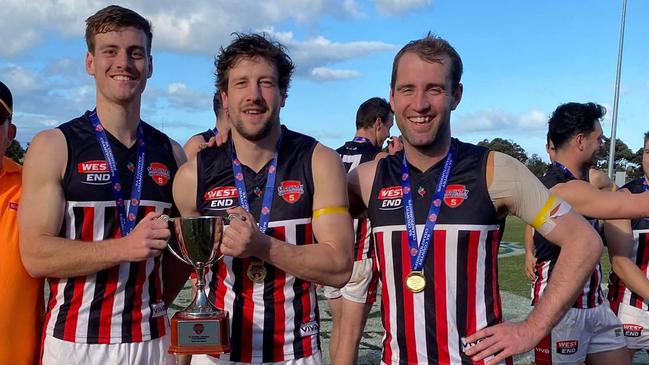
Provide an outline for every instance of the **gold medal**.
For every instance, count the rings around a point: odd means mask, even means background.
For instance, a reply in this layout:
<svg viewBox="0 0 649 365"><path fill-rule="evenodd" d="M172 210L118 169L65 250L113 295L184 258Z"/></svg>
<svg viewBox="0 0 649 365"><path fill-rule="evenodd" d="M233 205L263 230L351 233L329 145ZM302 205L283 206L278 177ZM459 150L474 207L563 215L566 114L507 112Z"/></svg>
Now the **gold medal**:
<svg viewBox="0 0 649 365"><path fill-rule="evenodd" d="M406 280L406 285L409 290L413 293L418 293L423 291L426 285L426 281L422 271L413 271L407 275Z"/></svg>
<svg viewBox="0 0 649 365"><path fill-rule="evenodd" d="M252 261L247 270L247 275L250 280L255 283L263 283L267 274L267 271L264 265L263 261L258 261L254 260L256 261Z"/></svg>

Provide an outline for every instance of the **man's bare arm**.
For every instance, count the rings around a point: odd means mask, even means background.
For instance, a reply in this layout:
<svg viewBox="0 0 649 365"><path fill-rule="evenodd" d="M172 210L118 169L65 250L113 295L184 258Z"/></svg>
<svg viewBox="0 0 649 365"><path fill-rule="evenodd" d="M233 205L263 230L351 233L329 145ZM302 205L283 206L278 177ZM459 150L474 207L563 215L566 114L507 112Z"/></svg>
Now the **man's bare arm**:
<svg viewBox="0 0 649 365"><path fill-rule="evenodd" d="M336 152L319 144L315 148L312 159L314 188L313 207L315 213L324 208L323 214L313 218L312 225L317 244L299 245L290 244L262 234L257 230L254 218L239 206L227 212L239 214L246 217L245 221L233 220L224 234L223 253L237 257L255 256L299 278L321 284L340 287L346 284L351 274L354 239L352 221L348 211L347 191L344 168Z"/></svg>
<svg viewBox="0 0 649 365"><path fill-rule="evenodd" d="M21 258L29 274L35 277L58 277L63 278L87 275L116 265L124 261L140 261L151 257L160 255L165 246L169 231L163 223L156 220L160 213L149 213L134 229L129 236L118 239L105 240L100 242L86 242L61 238L57 237L63 221L65 202L62 185L62 179L67 161L67 147L65 139L61 131L57 129L40 132L32 142L26 156L23 174L23 183L19 219Z"/></svg>
<svg viewBox="0 0 649 365"><path fill-rule="evenodd" d="M604 223L604 230L613 271L614 271L627 287L644 298L649 298L649 280L636 264L631 260L631 256L633 243L633 236L630 220L611 220Z"/></svg>
<svg viewBox="0 0 649 365"><path fill-rule="evenodd" d="M535 281L536 277L535 268L537 260L535 253L535 249L533 237L534 233L534 229L530 225L526 225L524 235L525 257L525 272L528 278Z"/></svg>
<svg viewBox="0 0 649 365"><path fill-rule="evenodd" d="M508 156L500 155L496 164L492 155L489 160L487 181L491 196L497 209L505 208L523 219L526 223L534 225L535 229L550 241L561 247L561 251L549 282L540 301L534 308L526 320L520 323L504 323L483 329L468 337L467 342L480 342L465 351L475 361L496 354L487 364L493 364L513 355L530 350L546 335L572 305L586 280L592 272L601 255L602 242L597 233L583 218L559 199L551 198L546 188L519 162ZM494 188L491 183L503 185L504 188Z"/></svg>
<svg viewBox="0 0 649 365"><path fill-rule="evenodd" d="M190 266L177 259L169 250L165 250L163 254L162 266L163 286L163 301L167 306L171 304L186 282L189 275L192 269ZM182 167L186 162L186 157L182 147L178 143L170 139L177 166Z"/></svg>
<svg viewBox="0 0 649 365"><path fill-rule="evenodd" d="M649 192L638 194L632 194L622 191L617 192L600 190L593 186L587 182L579 180L573 180L566 183L559 184L551 189L552 193L560 197L569 203L576 211L585 216L600 219L628 219L649 216Z"/></svg>

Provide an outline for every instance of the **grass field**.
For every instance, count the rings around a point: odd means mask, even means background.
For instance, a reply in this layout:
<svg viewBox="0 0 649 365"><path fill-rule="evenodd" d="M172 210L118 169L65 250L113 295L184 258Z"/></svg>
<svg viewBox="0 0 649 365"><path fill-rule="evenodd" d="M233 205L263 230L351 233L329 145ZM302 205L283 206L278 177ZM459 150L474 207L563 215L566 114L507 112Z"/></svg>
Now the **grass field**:
<svg viewBox="0 0 649 365"><path fill-rule="evenodd" d="M524 255L516 255L499 259L499 279L500 289L524 297L530 297L530 289L531 281L525 276L524 269ZM518 242L523 248L524 223L517 217L510 216L507 220L506 227L503 237L503 241L512 242ZM603 282L607 283L610 270L610 265L607 250L604 250L601 261L603 276L604 274Z"/></svg>

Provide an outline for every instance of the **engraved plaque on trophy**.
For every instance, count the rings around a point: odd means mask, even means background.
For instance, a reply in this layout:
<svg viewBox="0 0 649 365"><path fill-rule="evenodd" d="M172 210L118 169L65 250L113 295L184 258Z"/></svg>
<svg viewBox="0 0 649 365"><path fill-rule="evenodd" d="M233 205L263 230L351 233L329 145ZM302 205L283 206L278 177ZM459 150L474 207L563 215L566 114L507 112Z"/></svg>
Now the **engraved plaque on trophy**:
<svg viewBox="0 0 649 365"><path fill-rule="evenodd" d="M176 238L180 252L176 252L170 245L166 246L180 260L192 266L197 274L196 289L193 300L188 307L176 313L171 319L171 345L168 353L179 354L203 354L216 355L230 351L229 336L229 322L228 313L217 308L208 298L205 288L205 269L222 258L220 247L223 234L224 221L228 219L223 217L201 216L199 217L173 218L164 217L168 222L172 237Z"/></svg>

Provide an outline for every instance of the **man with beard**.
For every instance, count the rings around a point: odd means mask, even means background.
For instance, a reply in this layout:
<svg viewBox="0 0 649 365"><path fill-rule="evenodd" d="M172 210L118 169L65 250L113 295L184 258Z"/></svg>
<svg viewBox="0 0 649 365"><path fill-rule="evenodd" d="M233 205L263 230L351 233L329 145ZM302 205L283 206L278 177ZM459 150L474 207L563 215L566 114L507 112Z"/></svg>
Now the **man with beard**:
<svg viewBox="0 0 649 365"><path fill-rule="evenodd" d="M210 296L218 307L230 312L231 352L217 358L209 356L194 357L200 363L287 363L301 365L320 363L319 328L315 283L340 287L349 280L352 267L353 231L348 208L344 169L337 153L309 137L292 131L280 124L280 110L285 101L294 65L281 45L259 34L236 34L233 42L221 51L216 61L217 87L228 110L232 127L230 140L221 146L202 150L194 160L180 169L174 185L174 198L183 216L207 215L232 217L223 237L221 249L225 257L212 267L213 277L210 283Z"/></svg>
<svg viewBox="0 0 649 365"><path fill-rule="evenodd" d="M610 276L608 297L612 308L616 313L623 325L624 333L631 357L636 351L641 350L649 351L649 218L645 217L639 219L610 221L604 225L613 272ZM644 145L642 151L642 176L627 183L621 188L636 194L649 191L649 131L644 136Z"/></svg>
<svg viewBox="0 0 649 365"><path fill-rule="evenodd" d="M567 201L597 229L599 219L631 218L647 216L649 212L649 194L629 194L601 190L588 182L589 170L602 143L602 130L600 122L606 112L603 106L593 103L572 103L561 104L553 113L548 124L548 132L555 149L554 161L541 180L553 193ZM601 267L598 263L565 316L536 347L535 360L536 364L576 363L585 361L590 364L624 364L629 362L622 333L622 326L611 310L600 288L602 277ZM538 261L535 270L536 279L534 283L532 304L538 306L547 295L548 284L554 276L563 250L551 239L547 239L535 232L534 243Z"/></svg>
<svg viewBox="0 0 649 365"><path fill-rule="evenodd" d="M512 355L530 350L558 322L598 260L603 245L595 231L562 200L554 196L519 162L511 157L451 138L450 118L462 97L462 61L453 47L443 39L429 35L424 38L410 42L397 53L393 63L390 98L397 124L403 136L404 152L361 165L349 174L350 199L360 198L372 224L382 285L382 315L386 333L383 344L382 364L463 364L486 359L488 364L510 363ZM560 261L555 268L555 275L548 288L551 293L520 323L502 323L502 308L498 288L497 253L506 214L512 212L563 248Z"/></svg>

